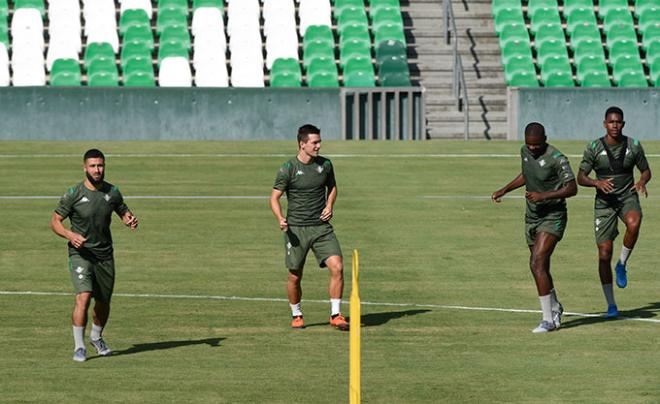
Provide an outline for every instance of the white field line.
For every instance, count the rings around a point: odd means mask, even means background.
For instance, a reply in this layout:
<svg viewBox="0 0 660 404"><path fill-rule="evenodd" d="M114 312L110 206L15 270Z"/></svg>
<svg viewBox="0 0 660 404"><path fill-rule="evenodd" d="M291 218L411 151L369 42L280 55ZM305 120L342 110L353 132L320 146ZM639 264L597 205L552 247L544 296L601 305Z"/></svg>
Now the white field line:
<svg viewBox="0 0 660 404"><path fill-rule="evenodd" d="M277 158L293 156L296 153L184 153L119 153L115 154L109 153L105 157L130 158L241 158L270 157ZM323 155L332 158L443 158L520 158L520 154L476 153L409 153L387 154L340 154L325 154ZM80 154L47 154L0 154L0 158L79 158ZM567 157L574 158L581 158L583 154L568 154ZM655 158L660 157L660 154L646 154L646 158Z"/></svg>
<svg viewBox="0 0 660 404"><path fill-rule="evenodd" d="M289 300L282 298L252 297L230 296L198 295L151 294L142 294L114 293L114 296L133 298L160 299L186 299L209 300L234 301L265 302L278 302L285 303ZM403 307L456 310L475 311L503 312L508 313L542 313L538 310L465 306L457 305L449 305L405 303L371 302L362 300L361 305L391 307ZM57 292L17 291L0 291L0 295L9 296L73 296L73 293ZM660 324L660 319L653 319L645 318L620 316L618 319L632 321L637 321ZM595 314L572 312L564 312L564 315L579 317L597 318L604 316L599 314ZM306 303L320 303L327 304L330 300L313 300L303 299L302 301ZM347 300L342 303L349 303Z"/></svg>

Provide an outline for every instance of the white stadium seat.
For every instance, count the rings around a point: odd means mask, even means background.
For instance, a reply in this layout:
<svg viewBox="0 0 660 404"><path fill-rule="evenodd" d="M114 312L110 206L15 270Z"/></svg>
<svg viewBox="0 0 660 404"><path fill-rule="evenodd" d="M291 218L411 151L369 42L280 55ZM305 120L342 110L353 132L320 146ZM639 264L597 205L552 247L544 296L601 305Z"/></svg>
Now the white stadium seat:
<svg viewBox="0 0 660 404"><path fill-rule="evenodd" d="M161 61L158 75L159 79L159 85L162 87L190 87L192 84L192 76L188 59L183 57L166 57Z"/></svg>

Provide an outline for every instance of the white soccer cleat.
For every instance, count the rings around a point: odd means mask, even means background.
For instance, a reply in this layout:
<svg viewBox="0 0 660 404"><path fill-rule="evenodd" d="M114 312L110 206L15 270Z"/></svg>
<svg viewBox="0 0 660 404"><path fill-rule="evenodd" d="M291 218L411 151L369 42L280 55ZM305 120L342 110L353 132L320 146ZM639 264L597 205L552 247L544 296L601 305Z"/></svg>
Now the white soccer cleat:
<svg viewBox="0 0 660 404"><path fill-rule="evenodd" d="M112 351L106 344L102 338L101 338L97 340L90 340L91 345L96 349L97 353L101 356L107 356L111 355Z"/></svg>
<svg viewBox="0 0 660 404"><path fill-rule="evenodd" d="M561 325L561 318L564 311L563 306L558 301L558 309L555 311L554 309L552 312L553 321L555 328L559 328Z"/></svg>
<svg viewBox="0 0 660 404"><path fill-rule="evenodd" d="M531 331L534 333L545 333L553 331L557 329L557 328L553 322L543 321L536 328Z"/></svg>
<svg viewBox="0 0 660 404"><path fill-rule="evenodd" d="M77 348L79 349L75 350L73 357L73 360L77 362L82 362L86 361L86 349L84 348Z"/></svg>

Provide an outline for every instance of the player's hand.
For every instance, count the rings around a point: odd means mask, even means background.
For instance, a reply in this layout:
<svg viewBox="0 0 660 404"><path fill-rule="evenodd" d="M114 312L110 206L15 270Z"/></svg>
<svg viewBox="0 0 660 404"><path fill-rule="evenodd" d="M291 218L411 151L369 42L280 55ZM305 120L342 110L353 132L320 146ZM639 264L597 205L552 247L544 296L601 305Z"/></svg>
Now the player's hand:
<svg viewBox="0 0 660 404"><path fill-rule="evenodd" d="M499 203L501 202L501 198L505 195L505 192L501 189L496 191L492 194L491 198L493 202Z"/></svg>
<svg viewBox="0 0 660 404"><path fill-rule="evenodd" d="M138 227L138 221L137 217L132 214L131 212L127 212L122 218L123 223L127 226L134 230Z"/></svg>
<svg viewBox="0 0 660 404"><path fill-rule="evenodd" d="M645 197L648 197L648 193L645 184L644 184L640 182L642 181L638 182L634 185L634 189L640 194L641 194Z"/></svg>
<svg viewBox="0 0 660 404"><path fill-rule="evenodd" d="M331 207L326 206L323 210L321 214L320 219L321 221L325 222L329 221L332 217L333 215L333 211Z"/></svg>
<svg viewBox="0 0 660 404"><path fill-rule="evenodd" d="M614 190L614 186L612 178L607 178L607 179L595 181L595 187L600 191L606 194L610 193Z"/></svg>
<svg viewBox="0 0 660 404"><path fill-rule="evenodd" d="M281 218L279 222L279 226L282 231L287 231L288 229L288 224L286 218Z"/></svg>
<svg viewBox="0 0 660 404"><path fill-rule="evenodd" d="M531 202L536 203L541 202L546 199L543 193L539 192L526 192L525 195L526 199Z"/></svg>
<svg viewBox="0 0 660 404"><path fill-rule="evenodd" d="M81 248L84 243L87 239L83 236L77 233L73 232L71 232L69 239L68 237L69 242L73 245L73 247L77 249Z"/></svg>

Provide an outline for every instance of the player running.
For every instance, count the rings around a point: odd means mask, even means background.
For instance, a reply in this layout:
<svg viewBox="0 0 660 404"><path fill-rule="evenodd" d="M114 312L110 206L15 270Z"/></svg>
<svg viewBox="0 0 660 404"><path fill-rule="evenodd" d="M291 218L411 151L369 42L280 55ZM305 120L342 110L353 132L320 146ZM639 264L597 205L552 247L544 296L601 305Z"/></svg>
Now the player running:
<svg viewBox="0 0 660 404"><path fill-rule="evenodd" d="M627 285L627 261L637 241L642 219L642 213L638 193L647 197L646 185L650 180L652 175L641 144L638 140L622 135L625 124L623 112L619 107L611 107L606 110L604 124L606 135L589 143L584 153L578 174L578 183L583 186L596 188L594 211L595 220L594 225L599 264L599 275L603 291L608 305L606 317L613 318L618 317L618 309L614 298L611 262L613 251L613 241L618 236L617 218L621 219L626 227L621 253L615 268L617 286L624 289ZM641 173L639 181L635 183L633 172L635 166ZM592 179L588 175L592 170L596 172L596 179Z"/></svg>
<svg viewBox="0 0 660 404"><path fill-rule="evenodd" d="M90 342L100 356L110 355L112 351L106 344L102 337L102 331L108 320L115 275L112 240L110 229L112 212L118 213L124 224L134 230L138 225L138 220L128 209L118 188L104 181L105 167L105 158L102 152L96 149L90 149L84 155L84 171L86 177L84 181L68 189L61 199L52 216L51 227L56 234L68 240L69 266L70 275L76 294L72 317L74 341L75 345L73 361L83 362L87 359L84 341L84 333L87 322L87 314L92 296L95 301ZM64 228L62 221L68 217L71 223L71 230Z"/></svg>
<svg viewBox="0 0 660 404"><path fill-rule="evenodd" d="M557 244L561 240L567 224L567 211L565 199L577 194L576 181L568 160L562 153L551 145L547 144L545 130L541 124L535 122L527 125L525 129L525 145L521 148L522 172L508 184L492 194L492 201L499 202L506 193L525 185L526 210L525 219L525 233L530 252L530 268L535 281L541 305L543 316L541 323L531 332L535 333L544 333L553 331L560 327L563 308L558 300L550 270L550 258Z"/></svg>
<svg viewBox="0 0 660 404"><path fill-rule="evenodd" d="M311 249L315 255L320 267L327 267L330 273L329 292L331 304L331 312L330 325L345 332L350 326L340 312L340 305L344 286L342 254L339 243L329 222L333 215L333 207L337 197L337 188L332 161L318 155L321 145L320 129L312 125L304 125L297 130L298 152L297 156L283 164L278 171L270 199L270 206L284 234L285 254L285 264L289 271L287 289L292 315L292 328L304 328L303 314L301 310L301 298L302 294L301 281L307 253ZM280 198L286 191L288 207L286 219L282 213Z"/></svg>

